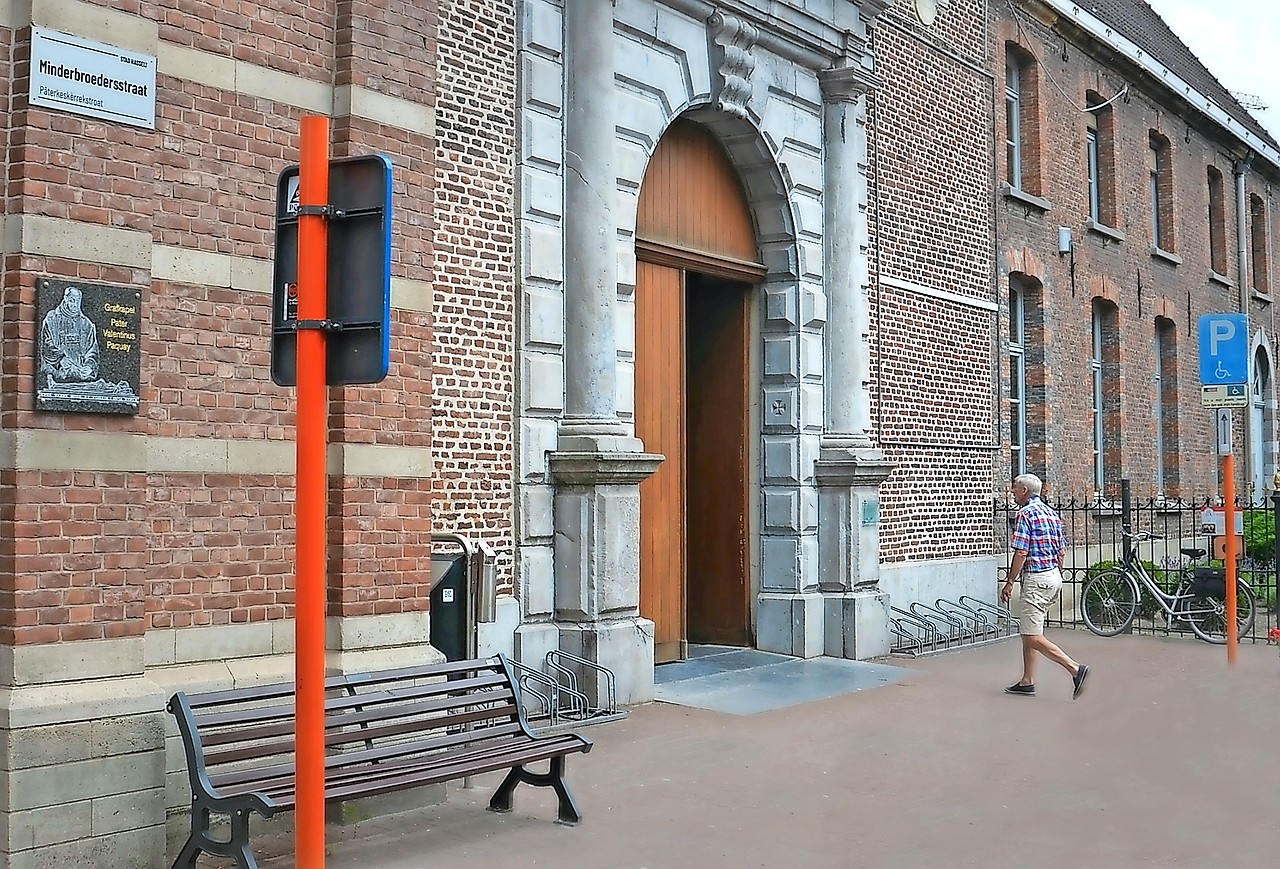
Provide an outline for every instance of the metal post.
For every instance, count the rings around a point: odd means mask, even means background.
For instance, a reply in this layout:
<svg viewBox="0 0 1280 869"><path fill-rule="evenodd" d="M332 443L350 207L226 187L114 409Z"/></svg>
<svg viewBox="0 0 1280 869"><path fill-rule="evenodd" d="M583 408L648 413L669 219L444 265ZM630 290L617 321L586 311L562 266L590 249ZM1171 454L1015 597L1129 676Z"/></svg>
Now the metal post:
<svg viewBox="0 0 1280 869"><path fill-rule="evenodd" d="M295 670L296 811L295 846L298 869L323 869L325 864L324 711L325 652L325 554L327 405L326 336L321 328L305 328L297 333L297 380L296 559ZM327 316L327 216L307 209L328 206L329 158L329 119L320 115L302 118L301 141L298 264L299 321L322 322Z"/></svg>
<svg viewBox="0 0 1280 869"><path fill-rule="evenodd" d="M1235 527L1236 512L1235 501L1234 457L1229 451L1223 458L1224 496L1226 544L1224 553L1226 565L1226 628L1227 656L1229 664L1236 664L1238 652L1237 621L1237 564L1238 548Z"/></svg>
<svg viewBox="0 0 1280 869"><path fill-rule="evenodd" d="M1280 614L1280 474L1277 474L1275 487L1270 497L1273 505L1272 521L1273 539L1273 561L1271 581L1272 590L1275 596L1271 607L1268 608L1268 627L1271 627L1272 617L1272 610Z"/></svg>
<svg viewBox="0 0 1280 869"><path fill-rule="evenodd" d="M1125 560L1129 557L1132 547L1131 540L1127 535L1132 532L1131 511L1132 506L1131 489L1131 481L1127 478L1121 480L1122 515L1121 522L1123 544L1122 549Z"/></svg>

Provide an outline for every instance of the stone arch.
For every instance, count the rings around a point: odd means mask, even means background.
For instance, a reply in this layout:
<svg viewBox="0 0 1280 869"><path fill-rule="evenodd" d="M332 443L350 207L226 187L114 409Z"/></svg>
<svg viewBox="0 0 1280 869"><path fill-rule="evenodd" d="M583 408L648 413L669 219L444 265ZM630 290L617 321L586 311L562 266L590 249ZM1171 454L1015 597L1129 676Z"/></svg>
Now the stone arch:
<svg viewBox="0 0 1280 869"><path fill-rule="evenodd" d="M1007 250L1003 258L1010 274L1019 273L1034 280L1042 286L1045 280L1046 269L1043 261L1034 250L1028 247Z"/></svg>

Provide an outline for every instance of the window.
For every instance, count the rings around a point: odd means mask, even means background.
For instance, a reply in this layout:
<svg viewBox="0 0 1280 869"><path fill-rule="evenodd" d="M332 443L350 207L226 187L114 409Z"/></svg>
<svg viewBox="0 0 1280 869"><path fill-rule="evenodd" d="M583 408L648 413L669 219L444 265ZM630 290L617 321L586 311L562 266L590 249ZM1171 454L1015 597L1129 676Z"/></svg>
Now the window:
<svg viewBox="0 0 1280 869"><path fill-rule="evenodd" d="M1100 166L1099 132L1097 128L1097 118L1095 113L1087 113L1088 125L1086 134L1087 148L1088 174L1089 217L1097 223L1102 223L1101 210L1101 189Z"/></svg>
<svg viewBox="0 0 1280 869"><path fill-rule="evenodd" d="M1268 242L1268 218L1266 202L1254 193L1249 195L1250 210L1250 247L1252 272L1251 277L1253 288L1260 293L1270 293Z"/></svg>
<svg viewBox="0 0 1280 869"><path fill-rule="evenodd" d="M1172 213L1173 195L1173 185L1171 173L1170 145L1168 139L1153 131L1149 135L1148 167L1149 171L1150 205L1152 225L1152 239L1154 247L1167 252L1172 252L1176 249L1173 237L1174 222Z"/></svg>
<svg viewBox="0 0 1280 869"><path fill-rule="evenodd" d="M1086 154L1088 174L1089 216L1096 223L1113 227L1117 224L1114 190L1114 118L1109 106L1104 106L1086 114ZM1105 102L1098 93L1090 91L1086 93L1086 105L1091 106L1101 106Z"/></svg>
<svg viewBox="0 0 1280 869"><path fill-rule="evenodd" d="M1118 496L1120 460L1120 406L1118 312L1115 305L1103 299L1094 299L1092 319L1092 354L1090 360L1092 396L1094 485L1099 496L1113 498Z"/></svg>
<svg viewBox="0 0 1280 869"><path fill-rule="evenodd" d="M1005 133L1007 166L1006 171L1006 181L1015 189L1022 189L1022 134L1021 105L1021 74L1020 65L1016 57L1009 53L1006 60L1006 83L1005 94L1006 116L1006 129Z"/></svg>
<svg viewBox="0 0 1280 869"><path fill-rule="evenodd" d="M1027 428L1025 339L1026 335L1025 304L1025 293L1022 283L1015 278L1011 278L1009 304L1009 373L1010 395L1010 446L1011 478L1027 472L1026 438Z"/></svg>
<svg viewBox="0 0 1280 869"><path fill-rule="evenodd" d="M1179 438L1176 327L1172 320L1158 316L1155 321L1155 354L1153 407L1155 412L1156 482L1157 493L1163 497L1175 497L1179 496Z"/></svg>
<svg viewBox="0 0 1280 869"><path fill-rule="evenodd" d="M1225 276L1228 270L1226 244L1226 218L1223 174L1211 165L1207 170L1208 197L1209 205L1208 213L1211 267L1212 271L1220 276Z"/></svg>
<svg viewBox="0 0 1280 869"><path fill-rule="evenodd" d="M1012 272L1009 277L1009 315L1008 348L1010 469L1013 477L1028 471L1044 475L1050 461L1045 434L1047 424L1045 400L1048 381L1044 357L1044 316L1042 304L1042 286L1036 279L1021 272Z"/></svg>
<svg viewBox="0 0 1280 869"><path fill-rule="evenodd" d="M1033 56L1014 43L1005 43L1005 123L1004 140L1006 156L1005 180L1011 188L1035 195L1041 194L1037 114L1038 110L1038 91L1037 69Z"/></svg>

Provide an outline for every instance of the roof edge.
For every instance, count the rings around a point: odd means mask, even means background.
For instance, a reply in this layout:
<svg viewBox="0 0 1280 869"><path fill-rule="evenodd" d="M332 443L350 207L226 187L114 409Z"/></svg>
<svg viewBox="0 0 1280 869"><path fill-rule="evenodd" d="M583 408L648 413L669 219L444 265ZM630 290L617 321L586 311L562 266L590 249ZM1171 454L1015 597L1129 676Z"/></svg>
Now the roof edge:
<svg viewBox="0 0 1280 869"><path fill-rule="evenodd" d="M1081 8L1079 4L1068 0L1039 0L1063 16L1069 18L1096 40L1118 52L1135 65L1149 73L1229 134L1269 161L1275 169L1280 170L1280 151L1240 123L1215 102L1188 83L1155 57L1119 32L1114 27Z"/></svg>

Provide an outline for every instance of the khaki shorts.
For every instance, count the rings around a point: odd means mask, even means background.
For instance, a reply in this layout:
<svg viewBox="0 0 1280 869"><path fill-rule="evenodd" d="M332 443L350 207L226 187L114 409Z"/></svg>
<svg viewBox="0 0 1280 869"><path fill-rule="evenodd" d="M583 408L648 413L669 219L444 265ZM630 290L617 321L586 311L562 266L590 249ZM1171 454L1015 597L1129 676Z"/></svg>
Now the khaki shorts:
<svg viewBox="0 0 1280 869"><path fill-rule="evenodd" d="M1033 573L1024 573L1021 582L1021 589L1019 623L1019 632L1023 635L1042 635L1049 607L1057 597L1061 589L1062 577L1059 569L1055 568L1048 571Z"/></svg>

